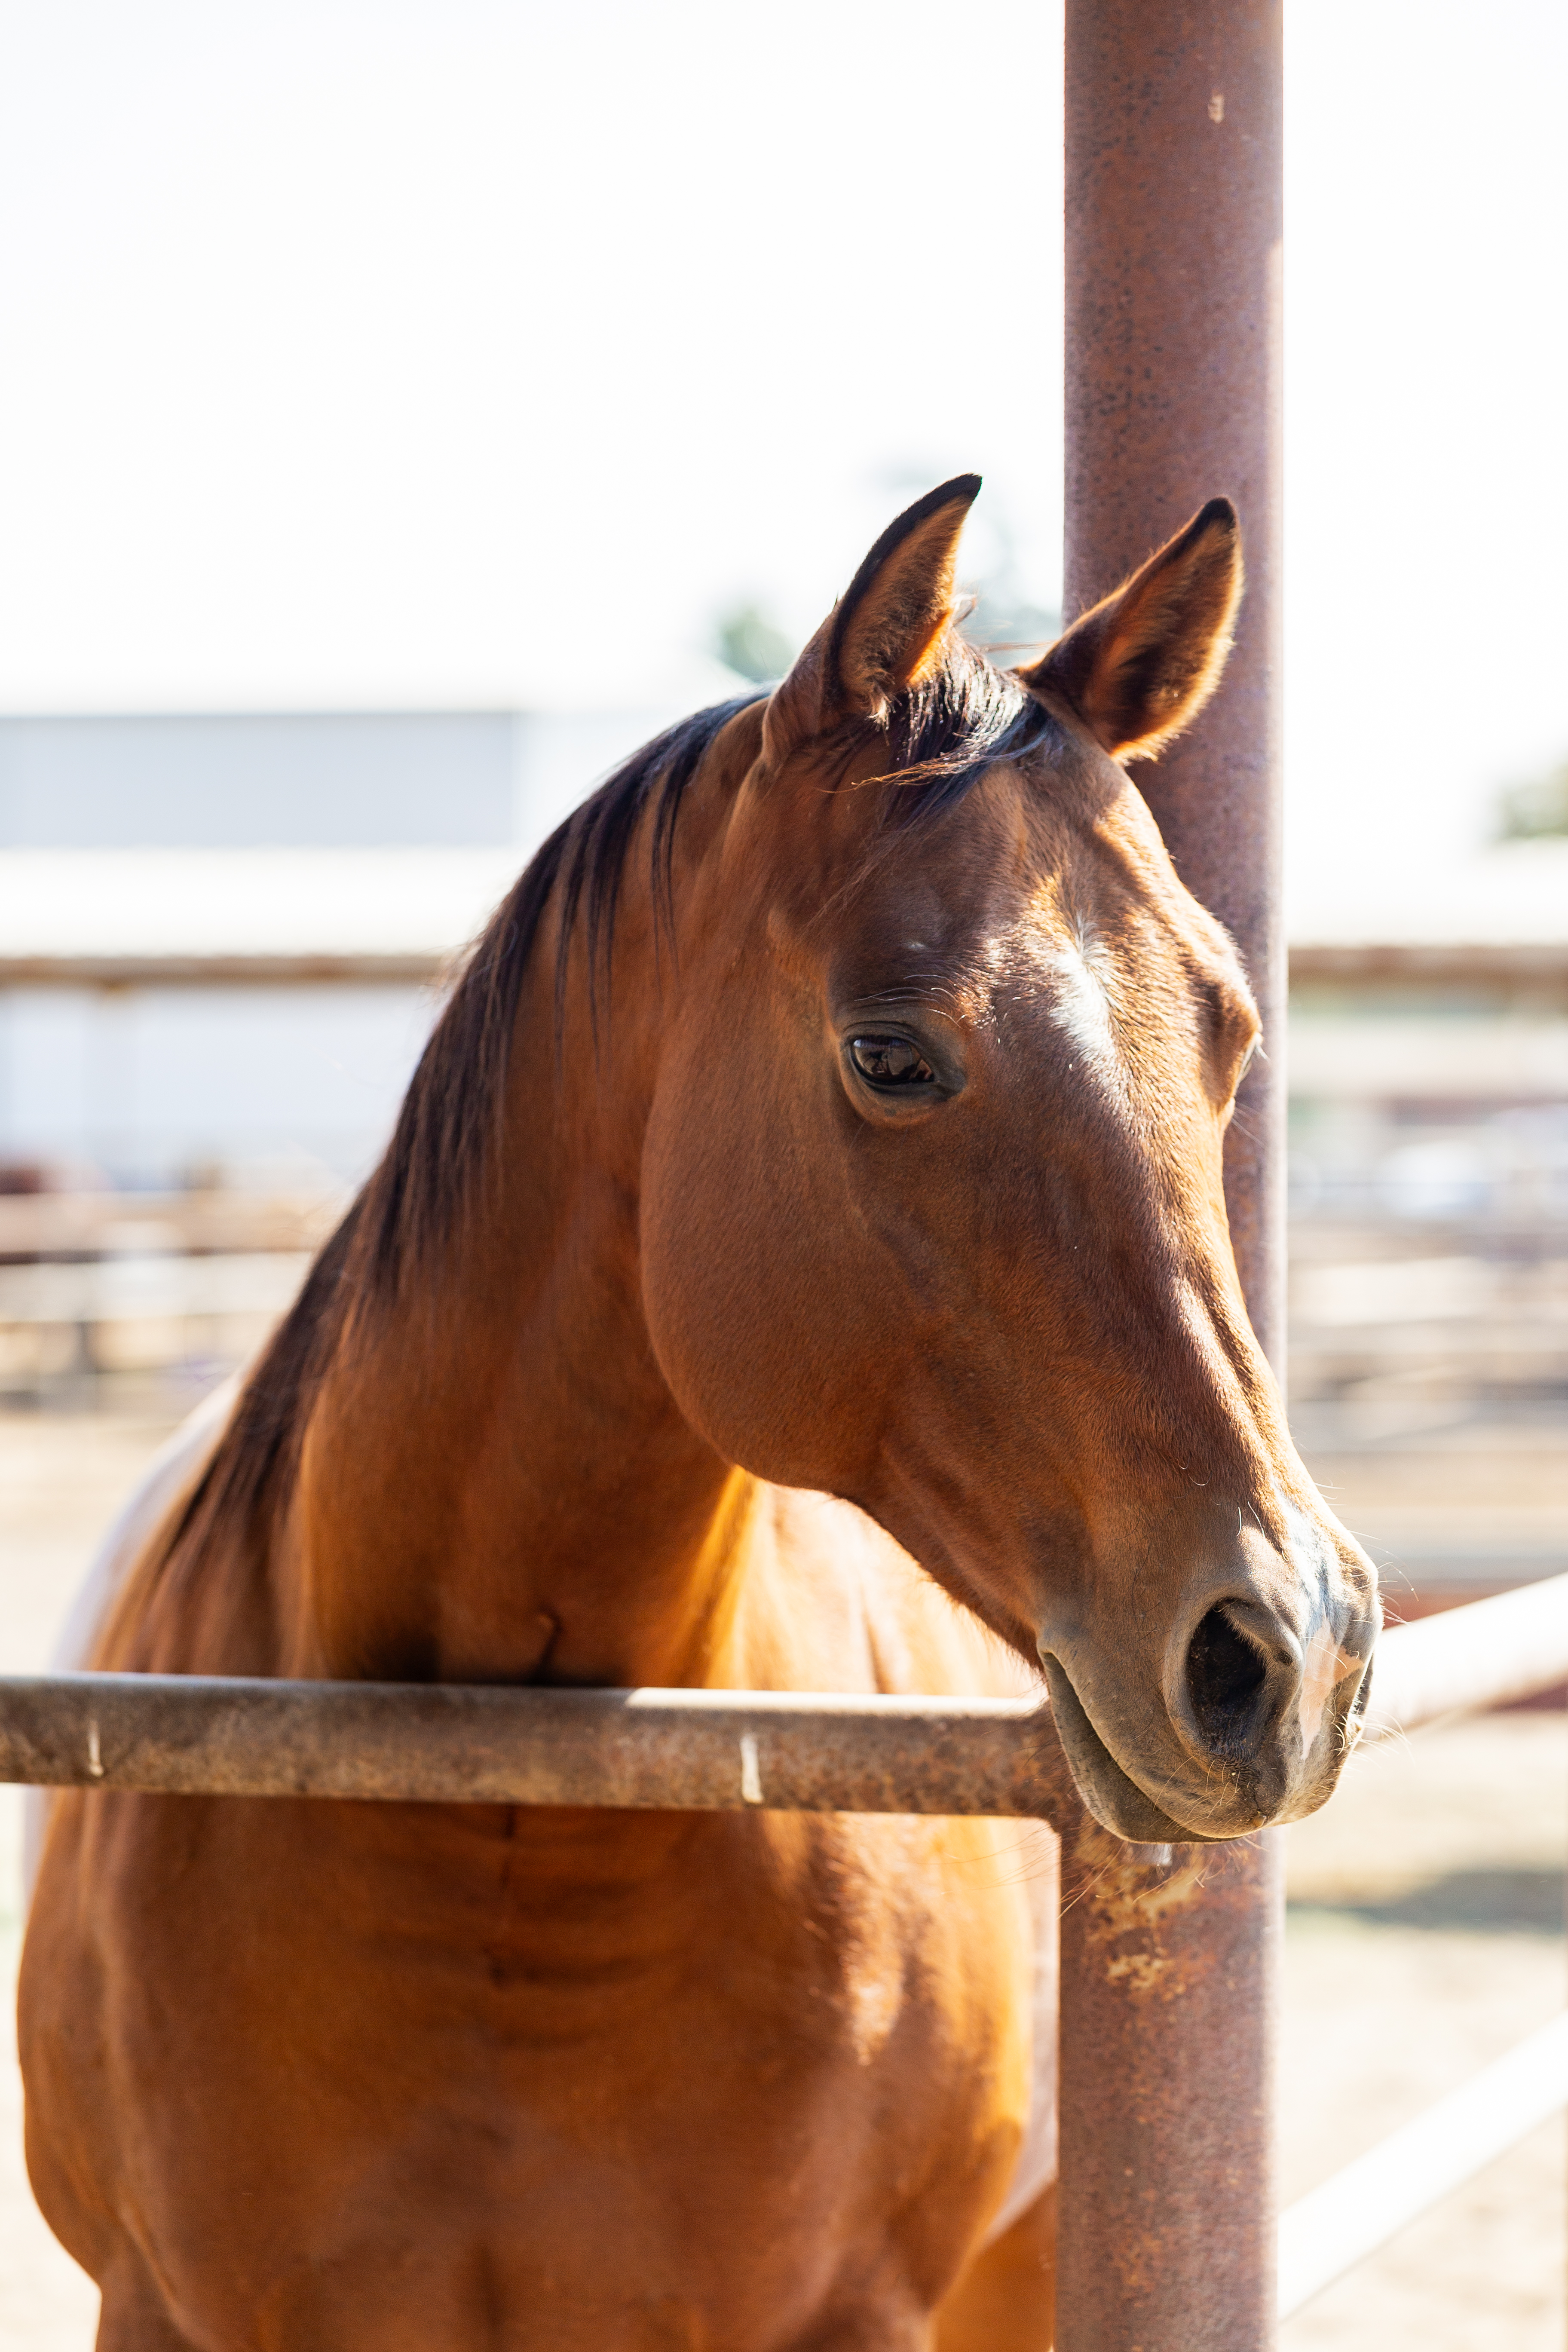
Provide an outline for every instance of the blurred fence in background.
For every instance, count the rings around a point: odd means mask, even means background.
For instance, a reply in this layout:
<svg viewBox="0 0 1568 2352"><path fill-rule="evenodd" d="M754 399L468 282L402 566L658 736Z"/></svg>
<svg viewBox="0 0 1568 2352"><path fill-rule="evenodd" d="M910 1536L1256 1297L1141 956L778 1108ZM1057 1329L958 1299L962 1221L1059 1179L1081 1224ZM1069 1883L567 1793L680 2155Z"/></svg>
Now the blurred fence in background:
<svg viewBox="0 0 1568 2352"><path fill-rule="evenodd" d="M1568 1570L1568 946L1558 944L1443 944L1293 947L1290 1040L1290 1402L1297 1438L1331 1500L1380 1560L1390 1614L1415 1617Z"/></svg>
<svg viewBox="0 0 1568 2352"><path fill-rule="evenodd" d="M258 1350L293 1299L315 1250L334 1223L342 1201L330 1190L291 1194L202 1189L169 1193L47 1191L47 1171L12 1169L9 1181L37 1188L0 1193L0 1396L12 1405L95 1405L110 1401L116 1382L153 1377L177 1400L182 1386L195 1396Z"/></svg>

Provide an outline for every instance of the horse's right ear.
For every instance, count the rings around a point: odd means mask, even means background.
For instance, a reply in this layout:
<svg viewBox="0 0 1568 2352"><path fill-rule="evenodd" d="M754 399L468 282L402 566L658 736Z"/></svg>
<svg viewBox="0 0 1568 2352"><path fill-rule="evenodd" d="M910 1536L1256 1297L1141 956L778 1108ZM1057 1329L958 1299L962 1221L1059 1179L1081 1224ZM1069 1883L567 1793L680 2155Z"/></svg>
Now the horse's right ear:
<svg viewBox="0 0 1568 2352"><path fill-rule="evenodd" d="M1218 683L1229 648L1243 583L1239 520L1231 500L1216 497L1116 591L1081 616L1036 665L1019 673L1029 685L1054 694L1073 709L1111 755L1120 759L1152 756L1199 712Z"/></svg>
<svg viewBox="0 0 1568 2352"><path fill-rule="evenodd" d="M845 720L858 718L882 724L894 697L938 667L962 606L955 578L957 547L963 526L981 484L979 476L965 474L929 492L897 519L872 547L846 593L770 700L764 726L764 754L774 765L803 743L827 732Z"/></svg>

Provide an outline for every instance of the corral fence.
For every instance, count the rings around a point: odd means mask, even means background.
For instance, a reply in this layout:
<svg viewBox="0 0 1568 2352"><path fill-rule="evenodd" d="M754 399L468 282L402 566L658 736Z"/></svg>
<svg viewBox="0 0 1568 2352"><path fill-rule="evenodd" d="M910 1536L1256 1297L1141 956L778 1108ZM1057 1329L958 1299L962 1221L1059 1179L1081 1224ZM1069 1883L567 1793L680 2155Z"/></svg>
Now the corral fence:
<svg viewBox="0 0 1568 2352"><path fill-rule="evenodd" d="M1064 2057L1108 1970L1144 1985L1151 2016L1181 2024L1182 2002L1163 1990L1173 1949L1172 1915L1185 1904L1203 1935L1202 1869L1220 1869L1214 1848L1121 1846L1085 1814L1045 1706L1025 1700L670 1689L579 1690L68 1673L0 1680L0 1780L45 1786L211 1796L656 1809L742 1809L1016 1817L1047 1821L1062 1840L1068 1917L1082 1913L1099 1927L1062 1954L1061 2032ZM1568 2011L1287 2210L1278 2225L1278 2313L1285 2318L1568 2101ZM1568 1678L1568 1575L1387 1633L1379 1644L1363 1738L1387 1739L1466 1709L1507 1703ZM1135 2179L1147 2226L1110 2272L1084 2280L1065 2246L1058 2343L1063 2352L1143 2344L1142 2281L1160 2261L1165 2218L1191 2191L1187 2170L1165 2177L1157 2143ZM1083 2072L1064 2066L1063 2147L1095 2146L1138 2105L1139 2082L1101 2073L1086 2099ZM1211 2343L1201 2306L1179 2315L1171 2349ZM1210 2223L1219 2253L1229 2224L1221 2202ZM1267 2081L1257 2081L1251 2099L1267 2108Z"/></svg>
<svg viewBox="0 0 1568 2352"><path fill-rule="evenodd" d="M1273 2194L1273 2027L1282 1916L1279 1841L1268 1835L1223 1847L1129 1847L1108 1836L1079 1805L1047 1712L994 1702L689 1692L570 1692L60 1676L0 1685L0 1769L14 1780L192 1792L612 1805L776 1807L1038 1816L1058 1830L1069 1899L1061 1914L1060 2352L1268 2352L1279 2320L1564 2099L1568 2023L1556 2024L1276 2221ZM1226 682L1200 728L1138 775L1180 876L1238 941L1274 1052L1253 1066L1226 1145L1226 1193L1238 1269L1260 1341L1280 1361L1283 1195L1279 744L1282 0L1066 0L1066 609L1081 613L1218 491L1237 500L1246 533L1248 586ZM1368 1738L1555 1685L1568 1676L1568 1580L1557 1580L1391 1633L1380 1646ZM999 280L998 308L1030 299L1027 271Z"/></svg>

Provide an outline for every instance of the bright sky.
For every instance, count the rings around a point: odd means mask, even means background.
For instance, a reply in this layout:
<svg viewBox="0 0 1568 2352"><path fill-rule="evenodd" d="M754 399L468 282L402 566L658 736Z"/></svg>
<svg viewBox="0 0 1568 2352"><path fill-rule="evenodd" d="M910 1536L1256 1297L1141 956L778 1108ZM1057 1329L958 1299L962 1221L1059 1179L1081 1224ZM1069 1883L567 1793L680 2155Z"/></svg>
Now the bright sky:
<svg viewBox="0 0 1568 2352"><path fill-rule="evenodd" d="M955 11L948 0L0 0L0 707L19 709L492 702L640 708L711 690L701 662L717 610L749 594L804 635L911 488L977 467L1037 599L1054 599L1060 533L1060 10L1047 0ZM1289 20L1289 742L1299 856L1367 866L1472 838L1496 785L1568 754L1568 482L1565 467L1568 7L1549 0L1300 0ZM999 551L976 522L975 573Z"/></svg>

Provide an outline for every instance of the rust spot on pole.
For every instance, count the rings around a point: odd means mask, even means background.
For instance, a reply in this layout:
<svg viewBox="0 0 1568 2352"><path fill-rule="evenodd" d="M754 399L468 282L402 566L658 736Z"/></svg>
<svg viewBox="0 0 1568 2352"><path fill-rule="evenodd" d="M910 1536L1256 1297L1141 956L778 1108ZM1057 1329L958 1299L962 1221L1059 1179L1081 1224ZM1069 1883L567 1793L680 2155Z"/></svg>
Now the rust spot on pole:
<svg viewBox="0 0 1568 2352"><path fill-rule="evenodd" d="M1246 960L1269 1039L1281 1035L1284 973L1279 913L1278 582L1281 39L1279 0L1067 0L1067 604L1069 615L1100 596L1215 493L1228 493L1242 513L1248 583L1235 651L1220 694L1194 733L1138 775L1184 880L1229 927ZM1099 1856L1099 1832L1070 1837L1062 1930L1062 2185L1058 2345L1071 2352L1258 2352L1274 2342L1270 2029L1279 1916L1277 1864L1268 1837L1234 1848ZM1277 1353L1283 1250L1280 1062L1260 1060L1247 1086L1227 1148L1227 1195L1238 1264L1258 1336Z"/></svg>
<svg viewBox="0 0 1568 2352"><path fill-rule="evenodd" d="M1195 1980L1191 1954L1183 1948L1180 1931L1188 1912L1200 1898L1211 1867L1212 1849L1186 1846L1152 1847L1125 1844L1085 1814L1076 1833L1064 1845L1064 1888L1083 1910L1078 1937L1088 1963L1108 1986L1119 1987L1133 1999L1182 1997Z"/></svg>

